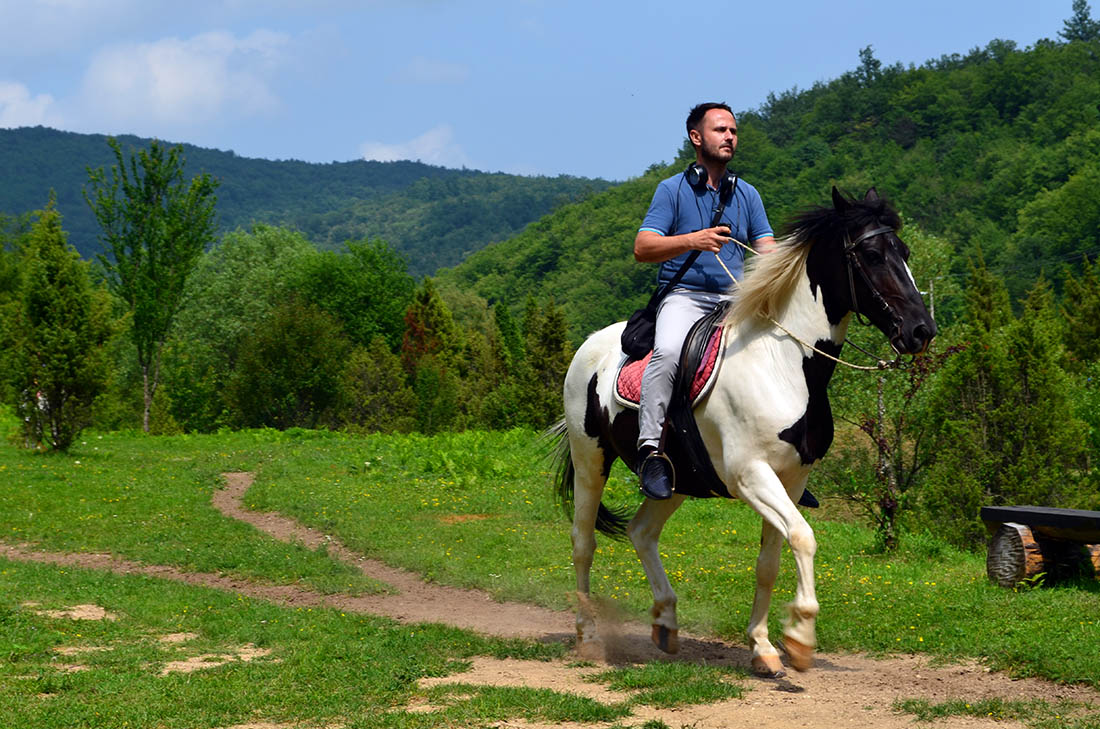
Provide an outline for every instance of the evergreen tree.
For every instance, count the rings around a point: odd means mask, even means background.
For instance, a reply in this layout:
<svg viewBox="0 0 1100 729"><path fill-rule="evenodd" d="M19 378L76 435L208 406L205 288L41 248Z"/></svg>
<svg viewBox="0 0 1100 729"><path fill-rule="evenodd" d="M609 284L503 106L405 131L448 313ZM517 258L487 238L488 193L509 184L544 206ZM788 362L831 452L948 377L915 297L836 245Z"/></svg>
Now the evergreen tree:
<svg viewBox="0 0 1100 729"><path fill-rule="evenodd" d="M1073 491L1084 464L1085 429L1068 395L1072 386L1062 366L1064 355L1049 285L1041 280L1030 292L1019 320L1012 317L1004 284L980 264L972 266L963 330L964 348L945 365L929 413L935 421L936 460L923 491L924 517L957 543L975 547L985 539L985 530L978 517L982 505L1028 504L1058 507L1074 501Z"/></svg>
<svg viewBox="0 0 1100 729"><path fill-rule="evenodd" d="M108 139L116 161L109 175L101 168L88 173L92 192L85 191L85 198L102 229L101 236L109 255L100 257L110 289L124 301L131 315L131 336L136 348L143 384L143 429L149 433L150 411L159 382L162 350L182 301L185 284L205 247L214 240L214 192L218 183L206 173L194 177L189 184L184 182L182 146L167 150L158 140L125 161L118 140Z"/></svg>
<svg viewBox="0 0 1100 729"><path fill-rule="evenodd" d="M1058 35L1068 42L1081 41L1085 42L1100 39L1100 22L1093 20L1087 0L1073 0L1072 6L1074 13L1072 17L1064 21L1063 29Z"/></svg>
<svg viewBox="0 0 1100 729"><path fill-rule="evenodd" d="M410 432L416 425L416 397L405 381L399 357L390 351L385 339L380 335L375 337L367 347L357 347L348 359L342 375L342 400L338 418L341 425L357 432Z"/></svg>
<svg viewBox="0 0 1100 729"><path fill-rule="evenodd" d="M567 326L563 311L550 299L542 309L529 303L525 316L526 353L518 381L525 424L538 428L545 428L557 420L563 412L562 391L565 374L572 358L572 349L569 344Z"/></svg>
<svg viewBox="0 0 1100 729"><path fill-rule="evenodd" d="M1074 276L1071 270L1066 272L1065 291L1062 310L1065 321L1065 346L1070 359L1070 367L1079 371L1092 362L1100 361L1100 268L1086 258L1083 262L1079 276Z"/></svg>
<svg viewBox="0 0 1100 729"><path fill-rule="evenodd" d="M457 328L450 311L438 293L432 279L426 278L414 295L413 301L405 315L406 327L401 348L401 360L417 399L417 427L421 432L432 433L449 428L457 415L459 391L455 366L458 353L461 349Z"/></svg>
<svg viewBox="0 0 1100 729"><path fill-rule="evenodd" d="M110 333L106 320L107 300L96 293L90 282L86 266L73 248L68 246L52 192L49 203L32 227L22 254L22 273L12 335L13 347L7 373L10 388L14 392L27 444L36 447L44 445L57 450L67 450L80 432L90 421L92 403L104 387L106 372L102 349Z"/></svg>

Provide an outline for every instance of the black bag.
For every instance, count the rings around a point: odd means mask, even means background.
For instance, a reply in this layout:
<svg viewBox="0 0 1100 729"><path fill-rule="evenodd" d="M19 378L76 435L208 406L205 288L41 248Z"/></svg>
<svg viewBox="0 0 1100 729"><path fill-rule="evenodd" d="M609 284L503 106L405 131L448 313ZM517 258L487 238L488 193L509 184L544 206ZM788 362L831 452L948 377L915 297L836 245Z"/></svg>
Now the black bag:
<svg viewBox="0 0 1100 729"><path fill-rule="evenodd" d="M671 280L664 286L657 289L643 308L637 310L631 315L621 336L621 350L632 359L641 359L654 347L657 310L666 293L670 292L679 282L698 257L701 251L696 250L691 253ZM728 196L724 196L715 210L710 227L716 227L720 221L728 200L732 198L733 193L737 185L737 178L733 177Z"/></svg>
<svg viewBox="0 0 1100 729"><path fill-rule="evenodd" d="M632 359L639 359L643 357L653 348L655 339L655 324L658 304L663 296L663 287L654 293L645 307L637 310L631 315L621 336L621 349Z"/></svg>

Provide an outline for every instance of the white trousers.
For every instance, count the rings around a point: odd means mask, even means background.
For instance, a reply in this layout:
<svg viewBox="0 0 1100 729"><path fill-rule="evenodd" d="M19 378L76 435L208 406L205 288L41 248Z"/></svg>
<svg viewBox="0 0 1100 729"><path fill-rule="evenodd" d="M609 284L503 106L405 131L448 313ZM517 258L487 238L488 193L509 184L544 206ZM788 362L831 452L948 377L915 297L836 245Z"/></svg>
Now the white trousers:
<svg viewBox="0 0 1100 729"><path fill-rule="evenodd" d="M730 295L677 288L665 297L659 306L656 320L654 352L643 374L639 410L639 429L638 448L649 446L658 448L685 338L693 325L721 302L732 299Z"/></svg>

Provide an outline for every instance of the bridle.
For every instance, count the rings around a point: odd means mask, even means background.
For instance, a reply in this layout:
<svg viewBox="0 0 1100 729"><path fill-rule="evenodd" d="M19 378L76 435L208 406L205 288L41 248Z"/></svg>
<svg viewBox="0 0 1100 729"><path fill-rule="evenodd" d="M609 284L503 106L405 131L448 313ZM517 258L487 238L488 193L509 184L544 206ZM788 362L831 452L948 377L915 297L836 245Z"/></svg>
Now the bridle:
<svg viewBox="0 0 1100 729"><path fill-rule="evenodd" d="M856 240L852 241L846 228L844 249L846 259L852 310L860 324L866 325L870 323L860 310L855 290L853 269L857 270L874 299L882 306L890 317L895 329L900 329L902 322L901 318L872 282L863 265L856 254L856 249L865 241L878 235L894 232L894 228L887 226L881 226L866 232L859 236Z"/></svg>

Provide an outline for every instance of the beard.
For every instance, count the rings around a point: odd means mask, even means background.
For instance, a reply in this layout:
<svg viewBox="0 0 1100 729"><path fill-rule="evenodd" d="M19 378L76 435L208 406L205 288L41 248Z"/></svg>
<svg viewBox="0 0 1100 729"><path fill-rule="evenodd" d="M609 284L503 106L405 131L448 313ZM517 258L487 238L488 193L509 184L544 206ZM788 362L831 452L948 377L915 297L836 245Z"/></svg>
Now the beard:
<svg viewBox="0 0 1100 729"><path fill-rule="evenodd" d="M703 143L699 150L703 161L707 162L725 164L729 162L734 155L736 148L731 149L720 146L711 147Z"/></svg>

